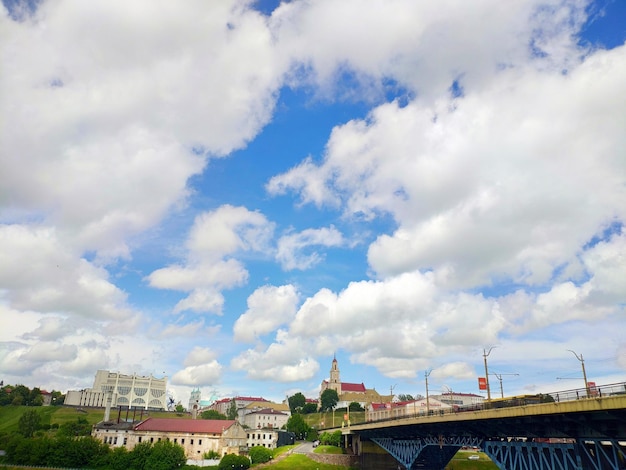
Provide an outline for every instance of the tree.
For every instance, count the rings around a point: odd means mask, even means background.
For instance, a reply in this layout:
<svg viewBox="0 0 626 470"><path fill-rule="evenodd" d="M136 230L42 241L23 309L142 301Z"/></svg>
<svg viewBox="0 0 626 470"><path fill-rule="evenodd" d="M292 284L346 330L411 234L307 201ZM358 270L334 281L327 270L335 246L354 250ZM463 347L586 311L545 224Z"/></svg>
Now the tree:
<svg viewBox="0 0 626 470"><path fill-rule="evenodd" d="M315 403L306 403L302 409L302 414L307 414L316 413L317 411L317 404Z"/></svg>
<svg viewBox="0 0 626 470"><path fill-rule="evenodd" d="M299 392L289 397L288 396L288 401L291 413L292 414L301 412L306 403L306 397L301 393Z"/></svg>
<svg viewBox="0 0 626 470"><path fill-rule="evenodd" d="M330 445L339 447L341 443L341 431L337 430L332 433L325 432L321 434L320 439L320 443L324 445Z"/></svg>
<svg viewBox="0 0 626 470"><path fill-rule="evenodd" d="M364 411L364 408L357 402L351 402L349 405L349 411L354 411L358 412L360 411Z"/></svg>
<svg viewBox="0 0 626 470"><path fill-rule="evenodd" d="M235 399L233 398L231 402L230 406L227 412L227 415L228 419L233 420L237 419L238 412Z"/></svg>
<svg viewBox="0 0 626 470"><path fill-rule="evenodd" d="M40 426L41 418L38 412L34 410L27 410L20 418L18 424L18 432L25 437L32 437L35 432Z"/></svg>
<svg viewBox="0 0 626 470"><path fill-rule="evenodd" d="M135 445L133 449L130 453L129 460L130 463L129 468L133 470L148 470L148 468L145 464L152 452L152 444L149 442L142 442Z"/></svg>
<svg viewBox="0 0 626 470"><path fill-rule="evenodd" d="M320 399L320 411L324 412L325 411L331 411L337 404L339 400L338 394L337 394L336 390L331 389L327 389L322 392Z"/></svg>
<svg viewBox="0 0 626 470"><path fill-rule="evenodd" d="M398 397L397 397L400 402L413 401L414 399L414 397L412 395L408 394L399 394Z"/></svg>
<svg viewBox="0 0 626 470"><path fill-rule="evenodd" d="M175 411L179 413L181 413L185 411L185 409L183 405L179 402L175 407Z"/></svg>
<svg viewBox="0 0 626 470"><path fill-rule="evenodd" d="M306 423L302 415L298 414L294 414L287 420L286 427L287 431L293 432L296 436L297 439L304 439L310 428Z"/></svg>
<svg viewBox="0 0 626 470"><path fill-rule="evenodd" d="M89 436L91 433L91 426L85 417L79 417L74 421L64 423L60 425L56 436L63 437Z"/></svg>
<svg viewBox="0 0 626 470"><path fill-rule="evenodd" d="M170 441L163 440L154 444L151 452L145 463L145 468L152 470L170 470L182 467L186 462L185 452L183 447Z"/></svg>
<svg viewBox="0 0 626 470"><path fill-rule="evenodd" d="M272 451L264 446L252 446L249 451L249 456L251 460L252 464L266 463L272 459Z"/></svg>
<svg viewBox="0 0 626 470"><path fill-rule="evenodd" d="M218 470L230 470L234 469L241 470L247 470L250 466L250 460L246 457L241 455L227 454L221 460L218 466Z"/></svg>
<svg viewBox="0 0 626 470"><path fill-rule="evenodd" d="M224 415L215 410L209 409L211 410L206 410L201 413L200 416L202 419L211 420L228 420L227 416Z"/></svg>

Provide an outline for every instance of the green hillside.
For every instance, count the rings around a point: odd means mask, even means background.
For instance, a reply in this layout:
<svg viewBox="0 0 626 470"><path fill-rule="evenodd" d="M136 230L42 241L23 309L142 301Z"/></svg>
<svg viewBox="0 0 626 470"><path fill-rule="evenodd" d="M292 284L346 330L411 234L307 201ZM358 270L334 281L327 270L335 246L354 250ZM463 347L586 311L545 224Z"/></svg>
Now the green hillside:
<svg viewBox="0 0 626 470"><path fill-rule="evenodd" d="M19 419L25 411L35 409L41 416L41 424L44 425L62 424L74 421L80 417L84 418L91 424L95 424L103 420L104 414L104 408L86 408L84 409L66 406L51 406L41 407L19 406L8 405L0 407L0 432L12 432L17 431ZM191 415L184 413L168 412L164 411L160 412L150 411L143 414L144 419L151 415L153 417L190 419ZM118 409L112 409L110 416L112 420L117 419L118 415ZM127 415L125 411L120 414L120 419L125 419ZM139 420L141 416L139 411L135 415L135 420ZM128 420L133 417L132 411L128 413Z"/></svg>

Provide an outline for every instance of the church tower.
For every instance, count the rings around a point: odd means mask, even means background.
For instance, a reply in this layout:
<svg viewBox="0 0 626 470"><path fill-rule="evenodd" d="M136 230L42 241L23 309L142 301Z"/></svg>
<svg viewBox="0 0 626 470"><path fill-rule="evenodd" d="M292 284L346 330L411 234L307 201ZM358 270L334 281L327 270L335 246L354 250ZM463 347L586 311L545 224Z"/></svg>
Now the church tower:
<svg viewBox="0 0 626 470"><path fill-rule="evenodd" d="M341 393L341 387L340 372L338 368L338 362L335 355L331 364L330 377L328 388L336 391L339 396Z"/></svg>

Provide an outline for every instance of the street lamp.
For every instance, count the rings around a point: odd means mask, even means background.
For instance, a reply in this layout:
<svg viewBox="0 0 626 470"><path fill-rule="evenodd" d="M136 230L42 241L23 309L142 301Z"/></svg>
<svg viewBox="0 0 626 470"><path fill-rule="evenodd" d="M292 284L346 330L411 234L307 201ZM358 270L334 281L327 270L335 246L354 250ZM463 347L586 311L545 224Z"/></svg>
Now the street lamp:
<svg viewBox="0 0 626 470"><path fill-rule="evenodd" d="M503 387L503 380L502 376L505 375L519 376L519 374L518 373L508 374L504 374L492 373L492 375L496 376L500 383L501 394L501 398L504 398Z"/></svg>
<svg viewBox="0 0 626 470"><path fill-rule="evenodd" d="M571 350L568 349L568 351L573 353L576 358L581 362L583 376L583 380L584 380L587 397L589 397L590 393L586 373L584 362L583 354L578 355L575 351Z"/></svg>
<svg viewBox="0 0 626 470"><path fill-rule="evenodd" d="M428 382L428 378L430 374L432 371L432 369L425 371L425 377L426 397L426 406L427 416L429 416L429 399Z"/></svg>
<svg viewBox="0 0 626 470"><path fill-rule="evenodd" d="M485 377L487 392L487 401L490 402L491 398L489 380L488 366L487 362L487 358L491 352L495 347L491 347L487 352L484 348L483 350L483 354L485 371Z"/></svg>

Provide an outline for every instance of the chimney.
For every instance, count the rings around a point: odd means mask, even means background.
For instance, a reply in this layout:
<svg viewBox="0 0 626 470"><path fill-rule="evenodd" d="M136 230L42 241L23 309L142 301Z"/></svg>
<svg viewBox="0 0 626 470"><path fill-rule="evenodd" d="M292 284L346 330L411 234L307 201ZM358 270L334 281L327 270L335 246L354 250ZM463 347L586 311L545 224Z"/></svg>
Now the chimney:
<svg viewBox="0 0 626 470"><path fill-rule="evenodd" d="M108 422L110 419L110 413L112 402L112 391L113 393L112 387L107 387L106 394L106 402L104 418L104 422Z"/></svg>

